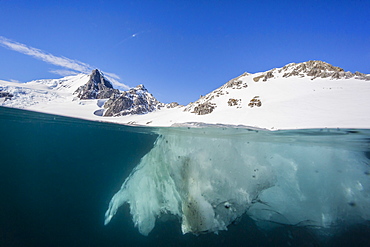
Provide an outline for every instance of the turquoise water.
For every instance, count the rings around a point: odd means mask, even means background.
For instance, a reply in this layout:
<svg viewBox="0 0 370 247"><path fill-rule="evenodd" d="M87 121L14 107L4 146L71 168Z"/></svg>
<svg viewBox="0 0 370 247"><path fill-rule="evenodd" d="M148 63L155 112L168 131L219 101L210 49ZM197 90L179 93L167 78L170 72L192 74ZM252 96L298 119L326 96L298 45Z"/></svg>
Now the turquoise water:
<svg viewBox="0 0 370 247"><path fill-rule="evenodd" d="M129 205L123 205L109 224L104 226L104 215L111 199L145 154L151 151L162 129L121 126L112 124L92 122L14 109L0 107L0 150L1 154L0 177L0 246L237 246L364 246L370 242L370 228L366 220L360 223L338 225L335 230L317 234L318 230L307 226L282 224L271 229L262 229L249 215L245 215L229 226L227 231L221 231L217 234L211 233L196 236L190 233L182 235L179 218L158 219L154 228L147 236L142 236L132 222ZM307 147L318 146L333 148L365 156L361 179L370 179L368 167L370 135L369 130L310 130L269 132L258 130L231 130L224 127L198 129L178 128L171 130L169 135L208 136L214 140L243 140L248 137L251 142L258 142ZM349 207L362 206L350 201ZM365 186L364 190L368 194L369 188Z"/></svg>

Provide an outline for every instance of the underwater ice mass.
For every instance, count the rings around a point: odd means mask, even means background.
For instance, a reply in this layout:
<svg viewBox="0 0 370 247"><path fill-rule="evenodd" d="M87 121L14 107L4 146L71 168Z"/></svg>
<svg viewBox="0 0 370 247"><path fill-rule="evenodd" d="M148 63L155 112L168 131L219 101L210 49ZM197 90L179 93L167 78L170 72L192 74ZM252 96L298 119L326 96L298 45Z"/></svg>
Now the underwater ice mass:
<svg viewBox="0 0 370 247"><path fill-rule="evenodd" d="M327 229L342 223L360 223L370 219L370 176L369 161L365 154L368 144L364 142L362 147L352 147L349 136L351 132L336 130L312 131L308 133L301 131L293 135L288 131L273 132L267 131L230 128L158 128L158 137L152 150L143 157L140 162L123 184L121 188L112 198L105 216L105 224L109 223L121 205L128 203L134 224L143 235L148 235L154 227L157 219L164 215L174 215L180 220L182 232L196 234L226 230L228 226L245 214L255 220L257 225L264 227L279 224L295 225Z"/></svg>

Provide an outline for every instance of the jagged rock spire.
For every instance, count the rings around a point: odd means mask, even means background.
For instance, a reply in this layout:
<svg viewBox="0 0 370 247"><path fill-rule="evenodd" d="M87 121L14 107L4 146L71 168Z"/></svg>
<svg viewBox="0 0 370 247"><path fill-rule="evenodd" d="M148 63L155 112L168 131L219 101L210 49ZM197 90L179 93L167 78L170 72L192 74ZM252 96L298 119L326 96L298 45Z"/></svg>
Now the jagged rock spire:
<svg viewBox="0 0 370 247"><path fill-rule="evenodd" d="M75 92L76 93L78 98L83 99L100 99L109 98L114 94L120 94L119 90L113 88L112 84L108 81L98 69L94 69L96 70L93 70L89 80L86 84L78 88Z"/></svg>
<svg viewBox="0 0 370 247"><path fill-rule="evenodd" d="M91 79L89 80L92 80L96 86L103 85L108 88L113 88L112 84L107 80L106 80L101 72L97 69L93 70L91 75L90 77Z"/></svg>

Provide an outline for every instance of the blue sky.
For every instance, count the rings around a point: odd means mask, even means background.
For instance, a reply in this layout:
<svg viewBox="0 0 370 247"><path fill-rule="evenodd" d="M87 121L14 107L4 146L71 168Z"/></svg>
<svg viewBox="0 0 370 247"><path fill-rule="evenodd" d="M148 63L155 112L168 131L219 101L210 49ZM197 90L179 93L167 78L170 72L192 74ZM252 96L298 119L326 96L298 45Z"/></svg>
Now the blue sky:
<svg viewBox="0 0 370 247"><path fill-rule="evenodd" d="M370 72L370 0L334 1L262 1L200 1L169 1L114 1L82 0L76 1L58 0L32 1L0 0L0 71L0 79L24 82L36 79L62 77L61 74L97 68L110 75L118 81L132 87L142 83L159 100L166 103L176 101L182 104L186 104L213 90L244 72L261 72L293 62L301 62L311 60L322 60L350 71Z"/></svg>

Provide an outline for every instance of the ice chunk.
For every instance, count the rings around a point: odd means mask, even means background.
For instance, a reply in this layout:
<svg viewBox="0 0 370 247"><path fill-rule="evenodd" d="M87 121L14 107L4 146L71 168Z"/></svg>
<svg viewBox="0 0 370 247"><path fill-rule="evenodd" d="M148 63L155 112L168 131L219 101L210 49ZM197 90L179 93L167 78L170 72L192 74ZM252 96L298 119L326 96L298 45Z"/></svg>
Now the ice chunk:
<svg viewBox="0 0 370 247"><path fill-rule="evenodd" d="M304 225L320 227L329 227L342 221L357 222L370 219L370 179L364 172L367 166L366 159L362 152L332 145L330 136L316 137L314 143L308 141L310 137L304 136L292 141L291 137L285 139L271 132L263 131L247 131L207 128L202 128L190 131L185 128L163 128L158 130L160 135L151 151L143 157L140 163L126 180L119 191L114 195L107 210L105 224L108 224L122 204L129 203L134 223L143 235L148 235L154 227L157 218L165 214L176 215L181 221L181 229L184 234L190 232L196 234L226 230L228 225L246 213L258 222L273 222L281 224Z"/></svg>

